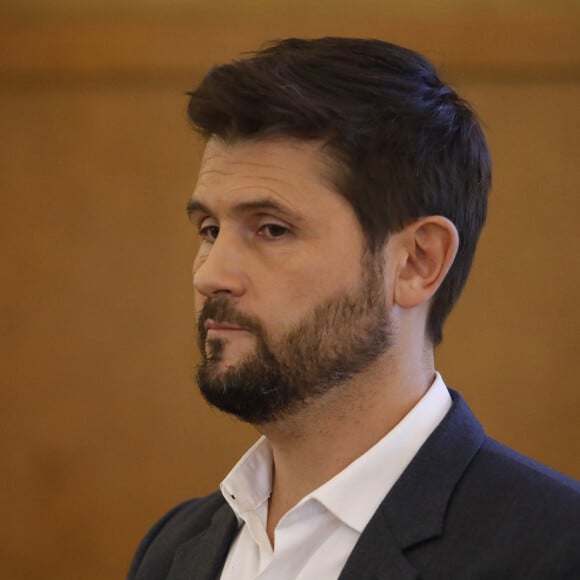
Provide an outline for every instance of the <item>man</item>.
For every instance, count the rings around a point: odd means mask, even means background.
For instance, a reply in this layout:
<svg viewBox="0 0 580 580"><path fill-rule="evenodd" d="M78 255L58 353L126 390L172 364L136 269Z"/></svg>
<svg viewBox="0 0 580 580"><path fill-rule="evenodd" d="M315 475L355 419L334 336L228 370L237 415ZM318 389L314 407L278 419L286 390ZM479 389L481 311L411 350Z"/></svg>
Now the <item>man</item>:
<svg viewBox="0 0 580 580"><path fill-rule="evenodd" d="M227 476L218 493L177 506L148 533L135 557L128 577L135 580L186 579L350 580L373 579L580 579L580 491L577 483L525 458L489 439L460 396L448 389L434 367L433 348L441 341L443 323L464 285L485 218L492 169L485 139L473 111L452 89L441 82L432 66L417 53L380 41L328 38L316 40L285 39L242 61L212 69L191 97L188 116L207 141L196 188L187 212L202 241L193 267L202 361L196 379L209 403L254 425L264 435Z"/></svg>

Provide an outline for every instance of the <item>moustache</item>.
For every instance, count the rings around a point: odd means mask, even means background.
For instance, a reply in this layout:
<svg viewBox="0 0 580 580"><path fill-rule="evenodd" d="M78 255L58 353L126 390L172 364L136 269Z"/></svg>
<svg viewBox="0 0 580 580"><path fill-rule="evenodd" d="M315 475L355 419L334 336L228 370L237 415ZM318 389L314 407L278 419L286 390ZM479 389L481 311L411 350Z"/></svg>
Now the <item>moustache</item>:
<svg viewBox="0 0 580 580"><path fill-rule="evenodd" d="M198 318L198 334L201 341L204 342L207 335L207 331L205 324L207 320L213 320L219 323L230 324L238 326L247 331L258 333L263 333L262 326L259 320L252 316L242 313L234 307L230 299L224 296L209 297L204 304Z"/></svg>

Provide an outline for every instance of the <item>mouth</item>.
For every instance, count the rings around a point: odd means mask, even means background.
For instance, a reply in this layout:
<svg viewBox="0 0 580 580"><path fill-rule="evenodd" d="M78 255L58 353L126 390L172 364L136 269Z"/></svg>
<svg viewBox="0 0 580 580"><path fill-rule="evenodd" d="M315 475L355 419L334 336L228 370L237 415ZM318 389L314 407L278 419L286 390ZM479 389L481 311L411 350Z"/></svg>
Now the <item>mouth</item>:
<svg viewBox="0 0 580 580"><path fill-rule="evenodd" d="M248 332L245 328L230 323L217 321L212 319L205 320L204 327L208 333L219 333L242 332Z"/></svg>

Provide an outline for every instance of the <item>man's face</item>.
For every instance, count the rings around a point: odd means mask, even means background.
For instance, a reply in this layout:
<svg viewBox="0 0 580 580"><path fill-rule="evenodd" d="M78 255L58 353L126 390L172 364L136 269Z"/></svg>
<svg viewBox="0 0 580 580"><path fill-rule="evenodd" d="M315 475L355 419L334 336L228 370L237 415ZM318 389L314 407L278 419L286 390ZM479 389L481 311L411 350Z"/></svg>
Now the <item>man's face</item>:
<svg viewBox="0 0 580 580"><path fill-rule="evenodd" d="M272 421L294 412L360 372L388 349L389 337L382 257L366 253L364 237L354 211L323 176L330 171L318 144L283 140L242 141L230 146L212 138L206 148L196 189L189 207L191 220L201 234L200 248L193 267L201 358L197 376L201 391L210 403L256 425Z"/></svg>

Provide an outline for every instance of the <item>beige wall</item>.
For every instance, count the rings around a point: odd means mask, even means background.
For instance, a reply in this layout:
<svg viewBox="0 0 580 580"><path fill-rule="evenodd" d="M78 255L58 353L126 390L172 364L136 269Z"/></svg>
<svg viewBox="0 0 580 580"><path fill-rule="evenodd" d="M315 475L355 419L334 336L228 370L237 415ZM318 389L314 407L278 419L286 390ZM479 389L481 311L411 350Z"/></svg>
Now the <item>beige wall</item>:
<svg viewBox="0 0 580 580"><path fill-rule="evenodd" d="M0 349L2 364L0 403L2 457L0 559L6 580L122 578L135 544L152 521L178 500L211 491L255 435L252 430L204 407L190 378L195 356L190 266L196 240L185 219L184 207L194 182L200 146L184 122L185 93L212 62L225 60L274 36L340 34L383 37L426 52L474 104L484 119L495 159L495 180L489 219L469 286L449 322L438 365L451 385L461 390L492 434L543 462L580 477L578 313L579 277L577 232L579 167L580 50L577 40L579 13L567 3L533 3L534 11L517 10L518 4L448 2L438 11L430 3L412 2L397 6L373 2L312 7L289 2L249 3L236 10L233 3L191 4L178 18L149 1L147 16L126 10L123 16L84 17L63 4L59 18L39 1L27 16L9 17L10 2L4 4L0 26L0 249L3 265Z"/></svg>

